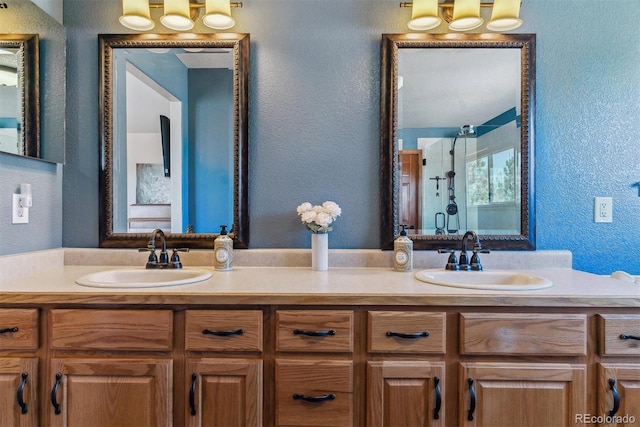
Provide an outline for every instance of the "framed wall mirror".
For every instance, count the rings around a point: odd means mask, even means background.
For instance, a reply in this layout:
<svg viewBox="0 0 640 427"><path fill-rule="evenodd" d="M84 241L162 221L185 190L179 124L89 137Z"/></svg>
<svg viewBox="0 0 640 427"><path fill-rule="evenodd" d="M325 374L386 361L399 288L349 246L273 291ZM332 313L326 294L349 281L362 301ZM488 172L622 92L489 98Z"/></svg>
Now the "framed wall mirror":
<svg viewBox="0 0 640 427"><path fill-rule="evenodd" d="M226 225L237 249L248 247L249 228L248 209L248 128L249 34L218 33L214 34L175 34L99 35L101 65L100 99L101 106L100 223L100 247L145 247L152 229L161 228L167 236L167 244L173 247L210 248L222 225Z"/></svg>
<svg viewBox="0 0 640 427"><path fill-rule="evenodd" d="M39 38L37 34L0 34L0 151L23 156L40 157L40 130L39 71Z"/></svg>
<svg viewBox="0 0 640 427"><path fill-rule="evenodd" d="M381 196L382 205L381 248L390 250L401 226L405 225L416 249L457 248L465 232L473 229L490 249L530 250L535 248L535 210L533 194L535 91L535 34L398 34L382 36L381 57Z"/></svg>

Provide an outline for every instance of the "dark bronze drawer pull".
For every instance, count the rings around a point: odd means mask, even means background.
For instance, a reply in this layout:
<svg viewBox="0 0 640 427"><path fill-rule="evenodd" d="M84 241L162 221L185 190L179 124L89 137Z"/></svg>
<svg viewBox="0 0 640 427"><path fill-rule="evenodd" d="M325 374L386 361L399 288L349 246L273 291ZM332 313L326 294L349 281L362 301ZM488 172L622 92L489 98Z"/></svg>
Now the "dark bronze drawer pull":
<svg viewBox="0 0 640 427"><path fill-rule="evenodd" d="M468 384L470 395L470 406L468 411L468 415L467 417L468 421L473 421L474 419L474 414L476 406L476 394L474 385L474 381L472 378L468 378Z"/></svg>
<svg viewBox="0 0 640 427"><path fill-rule="evenodd" d="M8 333L10 332L14 333L19 331L19 328L17 327L13 327L9 328L6 328L0 329L0 334Z"/></svg>
<svg viewBox="0 0 640 427"><path fill-rule="evenodd" d="M17 402L21 409L21 413L23 414L27 414L28 410L27 405L24 401L24 389L27 381L28 373L24 372L21 375L22 379L21 383L17 391Z"/></svg>
<svg viewBox="0 0 640 427"><path fill-rule="evenodd" d="M407 339L415 339L429 336L429 332L407 333L401 333L389 331L385 333L387 337L397 337Z"/></svg>
<svg viewBox="0 0 640 427"><path fill-rule="evenodd" d="M439 377L434 377L435 399L436 399L433 418L435 420L439 420L439 413L441 409L441 394L440 381Z"/></svg>
<svg viewBox="0 0 640 427"><path fill-rule="evenodd" d="M293 399L298 400L303 400L307 402L316 403L322 402L330 400L334 400L337 396L333 393L319 396L307 396L303 394L296 393L294 394L293 395Z"/></svg>
<svg viewBox="0 0 640 427"><path fill-rule="evenodd" d="M239 329L227 331L214 331L207 329L202 330L202 334L208 335L212 335L222 337L226 336L243 335L244 333L244 329Z"/></svg>
<svg viewBox="0 0 640 427"><path fill-rule="evenodd" d="M337 335L335 330L313 331L309 331L297 329L294 329L293 332L294 335L302 335L316 337L333 336Z"/></svg>
<svg viewBox="0 0 640 427"><path fill-rule="evenodd" d="M628 339L636 340L640 340L640 336L637 336L625 334L621 334L619 337L620 339L625 340L630 340Z"/></svg>
<svg viewBox="0 0 640 427"><path fill-rule="evenodd" d="M612 417L618 412L620 404L620 399L619 394L615 386L615 379L611 378L609 380L609 385L613 395L613 407L609 412L609 417Z"/></svg>
<svg viewBox="0 0 640 427"><path fill-rule="evenodd" d="M190 412L193 417L197 414L195 400L195 394L197 375L196 373L193 373L192 376L191 384L189 392L189 398Z"/></svg>
<svg viewBox="0 0 640 427"><path fill-rule="evenodd" d="M56 378L55 384L54 385L51 391L50 400L51 398L51 403L54 409L55 414L58 415L61 413L61 409L60 405L57 400L57 392L61 381L62 375L61 373L57 373L55 378Z"/></svg>

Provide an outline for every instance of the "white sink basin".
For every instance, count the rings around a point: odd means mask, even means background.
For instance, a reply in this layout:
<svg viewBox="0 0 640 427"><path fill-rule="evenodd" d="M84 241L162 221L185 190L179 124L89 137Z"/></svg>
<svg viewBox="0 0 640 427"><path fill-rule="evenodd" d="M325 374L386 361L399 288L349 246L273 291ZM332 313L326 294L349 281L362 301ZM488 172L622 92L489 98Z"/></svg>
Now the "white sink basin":
<svg viewBox="0 0 640 427"><path fill-rule="evenodd" d="M134 268L124 268L101 271L85 275L76 280L76 283L83 286L105 288L137 288L173 286L189 284L209 279L212 275L211 270L190 268L176 269L156 269Z"/></svg>
<svg viewBox="0 0 640 427"><path fill-rule="evenodd" d="M537 290L552 287L553 283L547 279L539 276L519 272L504 270L480 271L453 271L441 269L434 269L418 271L414 274L415 278L421 281L437 285L461 288L465 288L481 290L489 290L512 291Z"/></svg>

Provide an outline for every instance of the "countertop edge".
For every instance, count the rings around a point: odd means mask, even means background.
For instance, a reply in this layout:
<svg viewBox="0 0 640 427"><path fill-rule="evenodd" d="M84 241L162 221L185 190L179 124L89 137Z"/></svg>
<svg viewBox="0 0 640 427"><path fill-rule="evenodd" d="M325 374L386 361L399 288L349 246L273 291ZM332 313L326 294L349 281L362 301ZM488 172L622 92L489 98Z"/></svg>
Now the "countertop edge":
<svg viewBox="0 0 640 427"><path fill-rule="evenodd" d="M554 283L553 288L524 291L488 291L446 287L422 282L415 279L412 273L400 273L388 268L331 268L325 272L312 272L310 268L272 267L240 267L228 272L213 271L212 277L197 283L171 287L132 289L87 288L76 284L76 280L83 275L110 268L109 266L67 266L21 278L0 281L0 302L4 307L34 305L105 305L150 306L155 305L192 306L230 305L256 306L279 305L320 306L421 306L425 307L446 306L545 307L617 307L640 308L640 285L565 268L553 269L519 270L545 277Z"/></svg>

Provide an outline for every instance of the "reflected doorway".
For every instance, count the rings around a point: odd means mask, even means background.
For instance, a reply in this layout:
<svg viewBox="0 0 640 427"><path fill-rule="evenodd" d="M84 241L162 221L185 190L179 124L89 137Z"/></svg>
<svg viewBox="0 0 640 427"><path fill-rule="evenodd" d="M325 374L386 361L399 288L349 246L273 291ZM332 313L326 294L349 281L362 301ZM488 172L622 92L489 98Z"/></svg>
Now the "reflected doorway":
<svg viewBox="0 0 640 427"><path fill-rule="evenodd" d="M406 225L408 229L413 230L422 228L422 162L422 150L409 149L407 150L399 150L400 189L400 203L401 207L400 212L401 216L400 223Z"/></svg>

